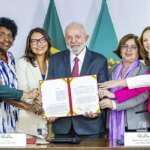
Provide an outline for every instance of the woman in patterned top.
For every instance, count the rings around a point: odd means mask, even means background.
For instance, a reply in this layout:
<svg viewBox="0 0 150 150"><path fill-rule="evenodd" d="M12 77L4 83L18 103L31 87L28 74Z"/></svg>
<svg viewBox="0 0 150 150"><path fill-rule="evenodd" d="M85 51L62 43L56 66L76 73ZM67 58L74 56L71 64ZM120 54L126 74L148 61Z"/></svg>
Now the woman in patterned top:
<svg viewBox="0 0 150 150"><path fill-rule="evenodd" d="M8 50L12 45L15 38L17 34L17 27L14 21L8 18L0 18L0 78L2 83L0 84L5 85L6 85L11 88L17 88L17 80L15 70L15 63L14 58L11 52L8 52ZM15 107L6 103L3 101L1 101L0 106L0 124L1 122L0 129L0 133L7 133L14 132L16 126L16 122L18 118L18 109Z"/></svg>

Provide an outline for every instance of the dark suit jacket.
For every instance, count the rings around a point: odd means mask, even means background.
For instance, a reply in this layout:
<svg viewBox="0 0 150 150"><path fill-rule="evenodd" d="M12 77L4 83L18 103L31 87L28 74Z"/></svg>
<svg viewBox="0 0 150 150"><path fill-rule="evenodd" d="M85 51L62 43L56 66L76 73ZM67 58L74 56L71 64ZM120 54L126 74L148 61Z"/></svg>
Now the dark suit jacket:
<svg viewBox="0 0 150 150"><path fill-rule="evenodd" d="M100 134L104 132L105 121L105 117L104 113L100 113L99 117L93 119L81 116L60 118L53 123L53 130L55 134L67 134L69 131L72 124L75 131L78 135L89 135ZM86 50L86 52L81 70L80 76L96 74L98 82L103 82L107 80L108 79L107 62L106 58L102 55L88 50ZM48 79L51 78L51 79L65 77L72 77L70 63L70 51L68 50L66 50L59 53L58 53L50 58L49 62Z"/></svg>

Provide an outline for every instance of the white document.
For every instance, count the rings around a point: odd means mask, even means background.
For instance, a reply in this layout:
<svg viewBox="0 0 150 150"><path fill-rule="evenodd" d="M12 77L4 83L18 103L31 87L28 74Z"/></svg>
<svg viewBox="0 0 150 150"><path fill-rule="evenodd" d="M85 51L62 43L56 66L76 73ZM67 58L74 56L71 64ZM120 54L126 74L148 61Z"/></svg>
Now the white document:
<svg viewBox="0 0 150 150"><path fill-rule="evenodd" d="M8 133L3 134L5 133L1 133L0 136L0 147L6 147L4 148L8 147L6 148L19 147L25 147L26 145L26 135L24 134Z"/></svg>
<svg viewBox="0 0 150 150"><path fill-rule="evenodd" d="M125 140L124 138L125 142L125 146L128 147L150 147L150 132L128 132L130 133L126 132L125 132L124 136Z"/></svg>
<svg viewBox="0 0 150 150"><path fill-rule="evenodd" d="M69 115L70 110L69 107L68 87L67 83L67 79L55 79L53 80L49 80L43 81L43 83L41 85L41 92L42 98L43 108L45 112L47 117L60 117Z"/></svg>
<svg viewBox="0 0 150 150"><path fill-rule="evenodd" d="M97 80L95 75L91 75L87 76L83 76L79 77L67 78L57 79L44 81L41 85L41 90L43 106L45 112L48 118L49 117L60 117L85 114L83 113L87 112L91 112L95 113L96 112L100 112L99 105L99 101L97 84Z"/></svg>
<svg viewBox="0 0 150 150"><path fill-rule="evenodd" d="M86 112L91 112L95 113L100 111L99 106L99 99L98 94L97 81L96 76L82 76L84 77L80 77L72 78L74 79L70 82L72 97L72 103L75 116L76 115L84 114Z"/></svg>

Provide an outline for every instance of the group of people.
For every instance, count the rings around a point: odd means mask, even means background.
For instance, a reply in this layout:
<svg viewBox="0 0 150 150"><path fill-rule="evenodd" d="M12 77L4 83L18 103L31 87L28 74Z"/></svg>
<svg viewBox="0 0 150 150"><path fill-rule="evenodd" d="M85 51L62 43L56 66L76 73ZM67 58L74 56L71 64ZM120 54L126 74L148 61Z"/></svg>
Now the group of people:
<svg viewBox="0 0 150 150"><path fill-rule="evenodd" d="M25 54L16 64L13 55L8 50L12 45L17 33L17 26L14 21L8 18L0 18L0 79L1 83L0 88L0 97L1 101L0 106L1 115L0 116L0 133L17 132L17 124L25 117L30 118L31 113L42 114L42 103L37 88L39 88L39 81L41 80L88 75L97 75L97 80L99 84L100 108L102 109L101 113L86 112L85 114L79 116L58 118L54 117L48 118L48 122L52 122L52 130L56 138L74 137L87 138L99 138L104 136L107 128L109 131L109 140L110 146L114 147L124 144L124 135L125 131L129 132L139 130L144 128L149 131L150 127L150 120L148 110L150 111L150 102L147 100L149 96L149 87L136 88L140 86L149 86L149 82L147 85L147 79L150 78L149 75L137 76L138 75L149 73L148 66L150 63L150 27L147 27L143 32L140 39L135 34L128 34L121 38L118 47L115 52L121 59L120 63L114 66L109 76L108 70L107 59L102 55L91 50L86 46L88 38L88 34L83 25L76 22L70 23L65 30L65 37L67 49L53 55L50 50L52 43L47 33L41 28L33 28L28 35L25 48ZM122 88L126 86L137 89ZM145 64L140 60L142 57L145 61ZM40 125L36 124L35 128L38 129ZM146 81L146 85L142 82ZM106 117L108 118L106 122Z"/></svg>
<svg viewBox="0 0 150 150"><path fill-rule="evenodd" d="M102 109L109 108L108 120L109 130L109 140L110 146L116 147L124 144L124 132L143 131L150 131L150 120L149 111L150 113L149 82L150 76L148 75L150 71L149 72L150 56L150 28L148 25L143 31L140 38L135 35L131 34L125 35L120 41L117 49L115 52L121 56L121 62L117 65L113 67L110 77L110 81L105 82L99 84L99 92L101 100L100 102L100 106ZM141 62L140 58L141 58L145 61Z"/></svg>
<svg viewBox="0 0 150 150"><path fill-rule="evenodd" d="M0 90L0 100L1 98L0 109L1 112L0 119L1 124L0 129L0 133L8 133L15 132L16 130L16 126L19 121L20 116L21 117L20 113L21 111L17 108L20 108L37 113L41 110L41 105L38 99L37 101L36 99L39 95L39 93L37 89L38 85L35 87L31 89L27 89L24 84L24 88L19 85L23 82L19 80L24 77L22 76L19 77L19 73L16 72L16 67L14 58L12 53L8 50L12 45L14 41L17 34L17 27L16 23L12 20L8 18L0 18L0 83L1 81ZM27 100L31 100L32 101L27 103L26 103ZM28 82L28 87L31 82L29 80ZM23 72L24 75L27 72ZM32 99L33 99L35 100L33 102ZM31 81L33 80L32 78Z"/></svg>
<svg viewBox="0 0 150 150"><path fill-rule="evenodd" d="M7 50L12 46L14 40L17 33L17 27L14 21L8 18L0 18L0 44L1 54L0 63L1 94L0 96L2 100L1 105L1 111L4 112L0 114L1 129L0 133L14 132L18 132L18 123L20 125L20 121L25 117L31 118L31 113L36 113L42 112L40 96L36 89L39 88L39 80L52 79L58 78L75 76L96 74L98 82L103 82L108 80L107 59L102 55L89 50L86 45L88 38L88 34L83 25L79 23L72 23L67 26L65 32L65 37L66 43L68 48L52 56L50 50L52 44L50 39L45 31L41 28L35 28L31 30L27 38L24 56L19 59L15 66L13 54ZM56 138L57 137L74 137L78 136L82 138L89 137L102 137L105 133L105 123L106 113L104 110L101 114L91 113L93 112L88 112L80 116L72 117L58 118L52 117L48 119L48 122L52 122L52 130ZM38 130L38 123L37 126L33 126ZM18 111L18 107L21 108ZM75 66L77 67L75 70Z"/></svg>

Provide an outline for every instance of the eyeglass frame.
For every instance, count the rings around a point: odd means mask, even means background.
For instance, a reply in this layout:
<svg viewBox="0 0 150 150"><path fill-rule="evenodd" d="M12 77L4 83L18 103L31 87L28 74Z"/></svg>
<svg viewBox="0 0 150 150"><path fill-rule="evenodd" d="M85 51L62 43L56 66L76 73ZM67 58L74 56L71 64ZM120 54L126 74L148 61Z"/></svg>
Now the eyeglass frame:
<svg viewBox="0 0 150 150"><path fill-rule="evenodd" d="M43 35L41 38L37 39L30 39L30 43L34 45L37 45L38 43L43 44L46 42L47 42L45 37Z"/></svg>
<svg viewBox="0 0 150 150"><path fill-rule="evenodd" d="M138 50L138 47L135 45L127 46L129 45L121 45L121 49L126 50L130 50L128 49L133 50Z"/></svg>

